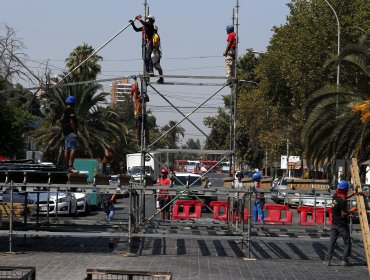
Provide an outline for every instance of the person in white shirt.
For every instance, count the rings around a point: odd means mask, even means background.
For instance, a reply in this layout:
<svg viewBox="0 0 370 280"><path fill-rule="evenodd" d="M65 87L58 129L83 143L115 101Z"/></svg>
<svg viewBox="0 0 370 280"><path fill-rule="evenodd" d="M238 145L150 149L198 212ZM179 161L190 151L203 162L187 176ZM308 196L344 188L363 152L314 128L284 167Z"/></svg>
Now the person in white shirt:
<svg viewBox="0 0 370 280"><path fill-rule="evenodd" d="M238 220L240 223L242 220L243 208L243 194L239 192L235 192L233 203L233 210L236 214L237 212ZM244 177L243 173L239 171L238 171L235 176L236 178L234 181L234 189L238 189L243 188L242 181L242 180Z"/></svg>

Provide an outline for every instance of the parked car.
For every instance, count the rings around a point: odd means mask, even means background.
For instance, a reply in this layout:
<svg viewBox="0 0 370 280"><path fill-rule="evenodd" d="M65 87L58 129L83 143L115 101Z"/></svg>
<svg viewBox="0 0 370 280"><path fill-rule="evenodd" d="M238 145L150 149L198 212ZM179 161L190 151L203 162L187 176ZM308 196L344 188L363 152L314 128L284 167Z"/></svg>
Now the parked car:
<svg viewBox="0 0 370 280"><path fill-rule="evenodd" d="M132 167L128 169L128 175L130 175L133 179L135 181L140 181L142 168L141 166L132 166ZM151 180L154 184L156 180L156 178L154 178L154 171L152 167L150 166L145 166L145 173L148 178L149 176L149 180Z"/></svg>
<svg viewBox="0 0 370 280"><path fill-rule="evenodd" d="M129 193L128 189L121 187L123 186L118 186L119 176L120 175L111 175L110 184L110 185L115 186L116 186L117 196L118 199L126 198L129 197Z"/></svg>
<svg viewBox="0 0 370 280"><path fill-rule="evenodd" d="M186 186L190 188L201 188L202 186L202 180L201 175L197 174L191 173L176 172L176 173L172 179L174 187L175 186ZM205 204L209 206L210 203L217 200L217 196L206 196L202 194L201 193L198 197L202 199ZM196 199L195 197L187 195L181 195L177 198L179 199L186 200ZM211 187L211 186L210 182L207 187ZM194 193L196 194L196 192L194 189Z"/></svg>
<svg viewBox="0 0 370 280"><path fill-rule="evenodd" d="M77 215L78 212L77 201L75 194L67 191L62 192L39 192L39 201L38 198L37 193L29 193L28 196L29 200L35 205L34 210L35 208L35 215L37 212L37 203L38 205L39 214L47 214L47 213L55 215L56 213L59 215ZM48 199L49 201L49 208L48 205Z"/></svg>
<svg viewBox="0 0 370 280"><path fill-rule="evenodd" d="M299 205L300 197L300 193L288 193L288 180L301 180L301 178L289 177L279 177L277 180L275 179L272 184L272 190L274 193L274 195L272 195L272 200L277 203L286 203L289 205L295 206Z"/></svg>
<svg viewBox="0 0 370 280"><path fill-rule="evenodd" d="M88 214L90 211L90 207L88 202L88 198L86 194L87 193L81 192L75 192L74 194L76 198L77 202L77 212L79 213Z"/></svg>
<svg viewBox="0 0 370 280"><path fill-rule="evenodd" d="M332 198L331 194L327 193L329 194L318 193L308 192L306 193L301 195L300 205L309 206L324 207L330 208L332 205Z"/></svg>

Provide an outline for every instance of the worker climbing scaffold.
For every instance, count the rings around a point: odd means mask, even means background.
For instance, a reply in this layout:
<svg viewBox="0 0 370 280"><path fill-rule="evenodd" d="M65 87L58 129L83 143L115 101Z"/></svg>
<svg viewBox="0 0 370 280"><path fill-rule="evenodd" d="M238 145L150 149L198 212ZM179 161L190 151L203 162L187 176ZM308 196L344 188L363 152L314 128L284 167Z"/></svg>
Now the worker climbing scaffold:
<svg viewBox="0 0 370 280"><path fill-rule="evenodd" d="M152 61L151 56L153 49L153 36L155 32L154 29L155 16L149 15L147 16L145 21L142 20L142 17L143 16L139 15L134 18L139 21L140 21L143 26L139 28L135 26L134 21L130 20L130 22L133 28L136 32L142 32L142 37L143 47L145 44L145 48L143 48L143 58L145 66L145 70L148 75L152 76L154 75L153 70L153 65Z"/></svg>
<svg viewBox="0 0 370 280"><path fill-rule="evenodd" d="M224 57L225 55L225 70L228 81L230 84L235 75L234 71L235 65L235 51L237 40L236 34L234 31L234 27L233 25L229 25L226 27L226 31L228 35L227 38L227 43L226 48L223 54Z"/></svg>
<svg viewBox="0 0 370 280"><path fill-rule="evenodd" d="M145 140L146 143L149 143L149 134L145 105L146 102L149 102L149 98L147 94L144 92L141 93L139 89L137 78L134 74L132 77L134 79L134 83L130 91L131 94L134 107L135 124L136 134L138 142L138 145L141 146L141 134L143 128Z"/></svg>

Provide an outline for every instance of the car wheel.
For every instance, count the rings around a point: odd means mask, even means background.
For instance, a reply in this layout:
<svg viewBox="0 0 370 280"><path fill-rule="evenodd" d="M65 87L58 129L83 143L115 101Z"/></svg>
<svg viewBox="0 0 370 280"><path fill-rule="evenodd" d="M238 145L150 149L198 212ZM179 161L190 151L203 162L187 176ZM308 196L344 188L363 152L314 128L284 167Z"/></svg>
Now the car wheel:
<svg viewBox="0 0 370 280"><path fill-rule="evenodd" d="M77 217L78 216L78 212L77 201L75 205L75 209L74 216Z"/></svg>
<svg viewBox="0 0 370 280"><path fill-rule="evenodd" d="M87 216L90 212L90 207L88 203L86 203L85 208L85 213Z"/></svg>

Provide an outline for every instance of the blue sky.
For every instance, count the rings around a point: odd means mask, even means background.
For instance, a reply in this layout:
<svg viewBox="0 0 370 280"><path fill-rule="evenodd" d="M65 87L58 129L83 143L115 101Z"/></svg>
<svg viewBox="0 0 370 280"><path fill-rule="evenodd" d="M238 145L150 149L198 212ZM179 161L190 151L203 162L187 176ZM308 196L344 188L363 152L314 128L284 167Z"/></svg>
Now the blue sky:
<svg viewBox="0 0 370 280"><path fill-rule="evenodd" d="M127 24L129 20L140 14L144 15L144 0L120 0L101 1L93 0L66 0L62 1L42 0L31 1L27 0L1 0L0 21L12 27L26 46L26 52L30 60L26 63L35 73L42 74L45 70L45 64L48 60L53 74L60 74L64 69L64 60L75 47L84 43L91 45L96 49L100 47ZM226 45L226 36L225 27L231 23L233 9L236 5L236 0L148 0L150 11L156 18L162 43L163 55L161 63L165 74L178 75L191 75L224 76L224 59L222 55ZM284 24L289 11L286 5L290 0L239 0L239 56L243 55L248 47L260 51L265 51L272 35L271 28ZM103 57L101 78L111 78L142 73L141 51L141 34L136 32L130 27L99 52ZM186 114L220 87L179 86L160 85L155 88L164 94ZM159 125L165 125L170 119L181 121L181 117L152 91L148 91L152 101L147 105L156 117ZM217 106L222 106L222 95L228 94L229 89L225 89L208 103L206 108L190 117L203 129L203 116L215 114ZM182 126L186 129L186 138L203 138L199 132L185 121ZM198 80L186 80L186 82L202 82ZM109 92L108 82L103 88Z"/></svg>

